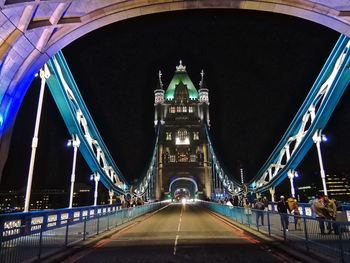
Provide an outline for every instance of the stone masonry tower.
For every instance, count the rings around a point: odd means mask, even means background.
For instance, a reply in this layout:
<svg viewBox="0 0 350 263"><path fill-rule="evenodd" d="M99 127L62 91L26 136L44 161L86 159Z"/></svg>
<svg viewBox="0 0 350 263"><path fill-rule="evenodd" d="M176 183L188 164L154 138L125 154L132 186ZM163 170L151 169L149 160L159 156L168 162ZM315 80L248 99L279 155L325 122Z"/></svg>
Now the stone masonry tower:
<svg viewBox="0 0 350 263"><path fill-rule="evenodd" d="M185 67L180 60L180 65L176 67L175 73L165 92L161 78L161 73L159 73L159 80L157 89L154 91L155 95L155 116L154 123L160 127L158 150L158 170L156 184L156 199L174 198L179 191L185 191L190 198L205 198L211 196L211 168L206 131L206 125L209 129L209 91L205 85L203 70L201 74L202 77L197 91L186 71L186 65Z"/></svg>

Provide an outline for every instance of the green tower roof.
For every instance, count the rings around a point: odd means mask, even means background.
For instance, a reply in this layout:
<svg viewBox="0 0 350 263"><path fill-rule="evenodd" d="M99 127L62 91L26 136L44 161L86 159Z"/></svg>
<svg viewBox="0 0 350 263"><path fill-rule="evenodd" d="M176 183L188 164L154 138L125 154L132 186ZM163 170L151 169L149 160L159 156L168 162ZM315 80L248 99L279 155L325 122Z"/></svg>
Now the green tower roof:
<svg viewBox="0 0 350 263"><path fill-rule="evenodd" d="M177 85L181 82L186 85L188 90L190 100L191 99L198 99L199 96L197 91L193 83L189 77L186 71L186 66L182 66L182 61L180 61L180 65L176 67L176 70L174 75L166 91L165 95L165 99L168 100L173 100L174 96L174 92Z"/></svg>

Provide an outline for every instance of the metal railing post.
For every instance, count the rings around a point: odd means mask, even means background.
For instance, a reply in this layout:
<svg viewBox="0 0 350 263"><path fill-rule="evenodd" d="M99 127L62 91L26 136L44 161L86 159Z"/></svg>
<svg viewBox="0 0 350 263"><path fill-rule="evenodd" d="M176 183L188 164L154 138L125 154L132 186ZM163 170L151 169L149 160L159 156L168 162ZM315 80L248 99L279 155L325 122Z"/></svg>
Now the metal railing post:
<svg viewBox="0 0 350 263"><path fill-rule="evenodd" d="M96 233L98 236L99 232L99 226L100 220L100 216L101 215L97 214L97 231Z"/></svg>
<svg viewBox="0 0 350 263"><path fill-rule="evenodd" d="M288 216L288 214L281 213L280 217L281 216L282 218L280 219L284 222L280 222L282 223L283 235L284 241L288 240L287 239L286 232L286 226L287 228L286 223L285 215L286 216ZM288 219L289 221L289 216Z"/></svg>
<svg viewBox="0 0 350 263"><path fill-rule="evenodd" d="M267 211L267 216L268 228L268 232L269 236L271 236L271 232L270 217L270 213L271 212Z"/></svg>
<svg viewBox="0 0 350 263"><path fill-rule="evenodd" d="M69 218L68 216L66 224L65 239L65 245L67 248L68 243L68 239L69 229Z"/></svg>
<svg viewBox="0 0 350 263"><path fill-rule="evenodd" d="M342 233L341 229L342 230L339 223L337 225L336 223L337 232L338 230L339 242L340 250L341 262L345 262L344 253L343 243L342 238Z"/></svg>
<svg viewBox="0 0 350 263"><path fill-rule="evenodd" d="M39 242L38 255L38 259L39 259L41 258L42 244L43 226L43 224L41 224L40 231Z"/></svg>
<svg viewBox="0 0 350 263"><path fill-rule="evenodd" d="M86 217L84 217L83 233L83 241L87 240L86 239Z"/></svg>
<svg viewBox="0 0 350 263"><path fill-rule="evenodd" d="M307 251L309 251L309 247L308 242L309 242L308 237L308 233L307 226L306 217L304 214L303 219L304 230L305 240L305 246Z"/></svg>
<svg viewBox="0 0 350 263"><path fill-rule="evenodd" d="M110 214L108 212L107 214L107 230L109 230L109 218Z"/></svg>

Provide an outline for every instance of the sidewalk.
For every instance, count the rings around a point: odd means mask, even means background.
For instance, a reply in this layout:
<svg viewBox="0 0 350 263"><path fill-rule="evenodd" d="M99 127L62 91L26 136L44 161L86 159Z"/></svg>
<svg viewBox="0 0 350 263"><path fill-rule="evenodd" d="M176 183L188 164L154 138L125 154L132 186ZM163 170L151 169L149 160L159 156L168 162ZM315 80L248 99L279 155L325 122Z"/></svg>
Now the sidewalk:
<svg viewBox="0 0 350 263"><path fill-rule="evenodd" d="M67 248L62 248L62 251L53 254L47 255L42 255L42 258L40 260L28 261L28 263L34 262L53 263L61 263L70 256L78 252L87 248L92 247L102 240L110 237L115 234L125 230L143 221L152 216L152 215L165 208L165 206L157 210L143 215L139 217L129 221L102 233L88 238L84 241L79 241L66 247Z"/></svg>
<svg viewBox="0 0 350 263"><path fill-rule="evenodd" d="M269 235L258 231L247 226L241 223L235 221L218 213L208 210L212 213L219 217L224 221L235 226L252 235L261 241L265 246L273 248L286 254L290 257L295 258L296 262L317 263L325 263L334 262L334 259L329 257L313 253L304 249L299 249L294 246L291 246L290 243L279 236L273 235L269 236Z"/></svg>

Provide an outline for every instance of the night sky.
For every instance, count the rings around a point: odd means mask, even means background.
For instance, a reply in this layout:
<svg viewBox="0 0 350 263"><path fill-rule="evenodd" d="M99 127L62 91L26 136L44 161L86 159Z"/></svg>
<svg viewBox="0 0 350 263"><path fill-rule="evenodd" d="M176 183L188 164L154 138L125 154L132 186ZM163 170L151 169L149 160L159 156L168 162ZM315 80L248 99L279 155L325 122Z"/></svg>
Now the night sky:
<svg viewBox="0 0 350 263"><path fill-rule="evenodd" d="M277 14L238 10L227 11L208 10L173 12L141 17L113 24L90 33L79 39L63 49L64 54L91 114L108 148L125 177L131 182L144 174L150 161L155 139L153 123L154 113L154 96L159 70L163 72L163 82L166 88L180 60L187 66L187 71L197 88L200 78L200 70L204 70L210 98L211 129L213 142L217 153L223 164L233 175L237 176L237 159L245 162L248 180L254 176L278 143L303 101L336 42L339 36L337 32L306 20ZM66 141L70 136L47 88L44 103L37 159L34 176L34 188L69 188L73 150L66 147ZM1 185L2 189L20 189L25 187L29 164L31 139L33 131L40 81L35 79L27 93L17 117L8 161L5 168ZM347 135L350 125L350 92L346 91L325 131L330 138L329 142L323 145L325 168L331 172L349 171L350 150ZM313 174L319 170L316 151L313 147L299 167L302 182L321 180ZM77 181L88 182L90 171L81 155L78 156Z"/></svg>

